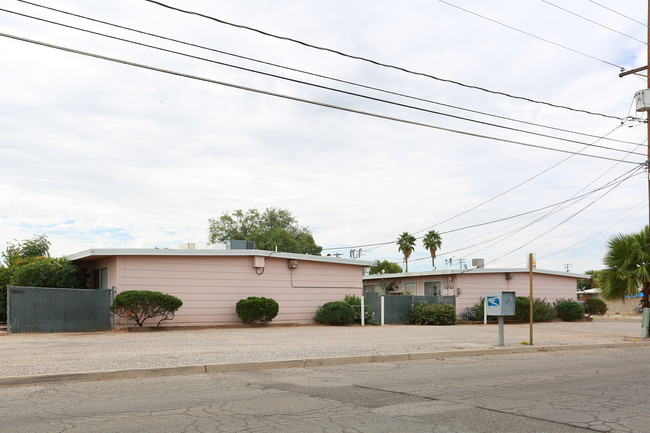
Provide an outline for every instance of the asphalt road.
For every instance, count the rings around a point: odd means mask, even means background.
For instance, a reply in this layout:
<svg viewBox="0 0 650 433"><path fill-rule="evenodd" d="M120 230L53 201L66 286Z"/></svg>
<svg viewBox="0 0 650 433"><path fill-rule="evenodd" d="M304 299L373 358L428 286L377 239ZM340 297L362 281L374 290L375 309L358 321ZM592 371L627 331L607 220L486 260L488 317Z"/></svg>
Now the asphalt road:
<svg viewBox="0 0 650 433"><path fill-rule="evenodd" d="M634 433L650 432L650 348L642 346L591 351L548 352L387 363L358 364L345 366L239 372L177 377L101 381L0 388L0 431L9 433L70 432L446 432L543 432L548 433L598 431Z"/></svg>

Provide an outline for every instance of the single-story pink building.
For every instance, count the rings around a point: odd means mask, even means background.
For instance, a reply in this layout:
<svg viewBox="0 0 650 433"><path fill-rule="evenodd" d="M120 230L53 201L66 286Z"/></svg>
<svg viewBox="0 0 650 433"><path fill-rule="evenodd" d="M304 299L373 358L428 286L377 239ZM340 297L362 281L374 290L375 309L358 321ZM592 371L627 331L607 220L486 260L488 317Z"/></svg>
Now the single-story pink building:
<svg viewBox="0 0 650 433"><path fill-rule="evenodd" d="M383 293L387 293L434 296L456 296L456 310L459 315L463 313L467 307L474 306L486 292L509 291L515 291L517 296L530 296L530 274L528 268L507 269L471 268L473 269L444 270L388 274L367 275L363 277L364 290ZM577 300L577 279L589 278L588 275L546 270L533 269L533 298L545 299L551 303L558 299ZM387 291L390 285L393 291Z"/></svg>
<svg viewBox="0 0 650 433"><path fill-rule="evenodd" d="M117 293L129 290L148 290L164 292L179 298L184 302L172 321L163 323L174 325L235 324L242 323L234 311L237 302L250 296L273 298L279 305L279 313L272 323L312 323L317 308L328 301L342 301L347 294L362 295L363 268L374 265L369 261L258 250L109 249L91 249L68 256L69 260L91 271L93 288L115 288ZM123 320L117 320L118 327L130 324Z"/></svg>

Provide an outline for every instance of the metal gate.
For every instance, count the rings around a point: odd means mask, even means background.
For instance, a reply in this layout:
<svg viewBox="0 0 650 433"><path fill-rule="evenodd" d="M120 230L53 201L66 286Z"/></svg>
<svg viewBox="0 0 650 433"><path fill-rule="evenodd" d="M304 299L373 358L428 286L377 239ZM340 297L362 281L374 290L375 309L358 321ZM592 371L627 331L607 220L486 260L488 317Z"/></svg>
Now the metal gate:
<svg viewBox="0 0 650 433"><path fill-rule="evenodd" d="M405 324L409 322L410 313L413 306L424 304L448 304L455 307L455 296L420 296L398 295L388 295L384 297L384 323L400 323ZM380 320L380 312L381 294L374 292L367 292L363 294L365 295L367 304L373 308L374 314L374 320Z"/></svg>
<svg viewBox="0 0 650 433"><path fill-rule="evenodd" d="M8 286L7 291L7 333L54 332L79 332L102 331L112 329L113 325L113 316L109 309L112 303L114 295L114 289L103 290L22 287Z"/></svg>

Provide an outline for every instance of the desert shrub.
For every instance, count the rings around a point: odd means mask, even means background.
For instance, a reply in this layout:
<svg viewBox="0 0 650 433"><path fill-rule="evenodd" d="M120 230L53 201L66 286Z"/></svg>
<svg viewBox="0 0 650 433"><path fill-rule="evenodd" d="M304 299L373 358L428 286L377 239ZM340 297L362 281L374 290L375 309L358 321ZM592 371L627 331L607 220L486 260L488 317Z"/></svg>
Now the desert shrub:
<svg viewBox="0 0 650 433"><path fill-rule="evenodd" d="M553 305L544 299L536 298L533 301L533 322L547 322L552 320L557 317L557 313ZM523 321L527 322L530 321L530 297L516 297L515 312L514 320Z"/></svg>
<svg viewBox="0 0 650 433"><path fill-rule="evenodd" d="M345 295L344 301L354 308L355 315L354 322L361 324L361 297L354 295ZM365 322L367 323L372 320L374 315L374 311L372 307L366 303L364 304Z"/></svg>
<svg viewBox="0 0 650 433"><path fill-rule="evenodd" d="M416 306L411 310L410 319L410 324L429 325L453 325L457 324L457 317L455 308L451 305L445 304L435 304L431 305L427 304L421 304Z"/></svg>
<svg viewBox="0 0 650 433"><path fill-rule="evenodd" d="M579 303L575 301L571 300L564 300L557 303L555 307L560 318L565 321L573 321L578 320L583 318L585 313L584 307Z"/></svg>
<svg viewBox="0 0 650 433"><path fill-rule="evenodd" d="M342 301L336 301L332 302L329 302L318 308L314 320L316 323L323 324L337 325L337 326L350 324L354 323L355 313L353 307L347 303Z"/></svg>
<svg viewBox="0 0 650 433"><path fill-rule="evenodd" d="M274 299L262 297L248 297L237 302L235 311L244 324L257 323L266 324L270 322L277 316L279 309L278 303Z"/></svg>
<svg viewBox="0 0 650 433"><path fill-rule="evenodd" d="M606 313L608 309L607 305L602 299L598 298L589 298L585 300L586 304L586 312L589 317L593 315L602 315Z"/></svg>
<svg viewBox="0 0 650 433"><path fill-rule="evenodd" d="M533 322L547 322L557 317L557 313L553 305L544 299L536 298L533 301ZM529 297L525 297L517 296L515 300L515 316L506 316L506 320L510 317L514 320L528 322L530 319L530 304ZM479 302L468 309L465 314L468 320L482 321L484 312L484 298L481 298ZM488 320L496 320L496 317L488 316Z"/></svg>
<svg viewBox="0 0 650 433"><path fill-rule="evenodd" d="M163 321L172 320L176 311L184 304L179 298L170 295L155 291L137 290L120 292L115 298L113 303L110 308L111 312L119 316L135 321L138 326L143 326L144 321L150 318L161 316L157 326L159 326Z"/></svg>

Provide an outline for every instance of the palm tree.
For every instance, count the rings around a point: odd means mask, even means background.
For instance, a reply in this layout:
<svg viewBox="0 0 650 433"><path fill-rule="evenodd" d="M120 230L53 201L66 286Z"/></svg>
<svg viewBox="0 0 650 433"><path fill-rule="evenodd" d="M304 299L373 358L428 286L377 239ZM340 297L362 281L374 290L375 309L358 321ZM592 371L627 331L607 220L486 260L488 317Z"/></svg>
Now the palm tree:
<svg viewBox="0 0 650 433"><path fill-rule="evenodd" d="M441 248L442 243L442 239L439 233L434 230L430 230L423 239L423 246L430 251L432 259L432 263L434 271L436 269L435 265L435 261L436 253L437 249Z"/></svg>
<svg viewBox="0 0 650 433"><path fill-rule="evenodd" d="M407 232L404 232L397 240L398 250L403 252L405 260L405 269L408 273L408 259L412 252L415 246L416 241L415 237L411 235Z"/></svg>
<svg viewBox="0 0 650 433"><path fill-rule="evenodd" d="M602 273L602 280L601 295L604 299L613 300L619 299L623 300L627 295L637 295L640 289L642 294L641 307L650 309L650 237L648 225L641 232L629 235L618 234L608 241L608 250L604 258L604 262L607 267Z"/></svg>

